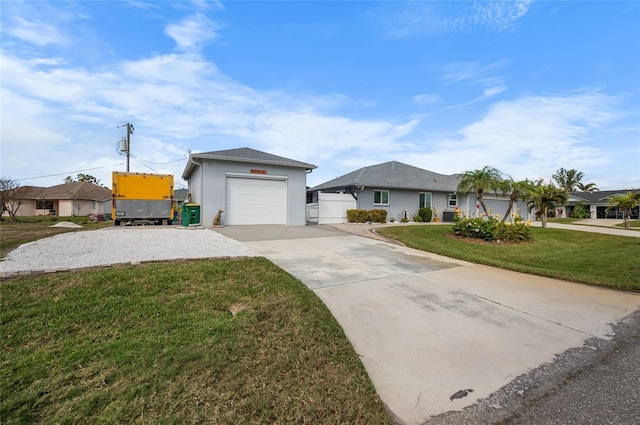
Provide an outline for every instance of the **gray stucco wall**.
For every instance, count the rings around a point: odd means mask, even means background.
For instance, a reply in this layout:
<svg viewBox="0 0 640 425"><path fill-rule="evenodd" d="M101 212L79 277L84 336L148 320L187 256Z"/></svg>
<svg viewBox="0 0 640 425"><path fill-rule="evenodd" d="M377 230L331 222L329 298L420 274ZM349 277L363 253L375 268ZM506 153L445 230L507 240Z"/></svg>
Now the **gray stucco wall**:
<svg viewBox="0 0 640 425"><path fill-rule="evenodd" d="M492 215L499 214L501 219L507 211L509 201L505 198L500 199L495 197L489 196L484 199L485 204ZM459 202L459 209L469 216L474 216L474 212L478 216L482 215L485 211L481 207L476 210L475 206L477 201L475 196L469 196L467 201L462 206ZM527 202L519 200L513 205L512 213L519 213L525 220L532 217L531 216L528 211ZM518 212L518 208L521 210Z"/></svg>
<svg viewBox="0 0 640 425"><path fill-rule="evenodd" d="M251 174L252 169L266 170L268 176L287 176L287 189L288 193L287 212L287 225L305 225L306 181L306 169L264 164L227 161L195 159L200 166L195 168L189 180L189 189L192 195L192 202L200 204L202 224L206 226L211 226L214 218L219 209L226 210L226 173L235 173ZM225 225L225 214L222 214L221 224Z"/></svg>
<svg viewBox="0 0 640 425"><path fill-rule="evenodd" d="M403 218L405 209L408 209L408 218L411 220L413 216L417 214L420 206L420 193L432 193L432 208L435 208L438 216L442 221L442 212L451 209L447 207L447 200L449 193L408 190L377 188L369 189L367 188L358 194L358 208L367 210L374 209L383 209L387 211L387 219L393 219ZM389 206L379 205L374 205L374 190L389 190ZM464 201L467 197L462 197Z"/></svg>

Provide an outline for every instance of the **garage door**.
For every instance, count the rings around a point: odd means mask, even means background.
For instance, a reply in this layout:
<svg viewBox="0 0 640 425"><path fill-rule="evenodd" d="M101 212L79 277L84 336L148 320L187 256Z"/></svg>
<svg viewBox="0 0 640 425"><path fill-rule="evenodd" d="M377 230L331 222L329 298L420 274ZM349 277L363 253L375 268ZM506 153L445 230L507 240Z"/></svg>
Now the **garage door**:
<svg viewBox="0 0 640 425"><path fill-rule="evenodd" d="M280 179L271 179L226 177L226 221L228 225L271 224L286 224L287 216L287 181Z"/></svg>

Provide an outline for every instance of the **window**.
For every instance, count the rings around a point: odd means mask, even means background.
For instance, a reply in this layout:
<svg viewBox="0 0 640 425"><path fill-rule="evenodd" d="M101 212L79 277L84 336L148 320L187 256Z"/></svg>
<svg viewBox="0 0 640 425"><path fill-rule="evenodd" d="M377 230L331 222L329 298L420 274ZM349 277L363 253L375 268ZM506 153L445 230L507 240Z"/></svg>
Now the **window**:
<svg viewBox="0 0 640 425"><path fill-rule="evenodd" d="M424 207L428 208L432 208L432 194L430 193L420 193L419 196L419 208L424 208Z"/></svg>
<svg viewBox="0 0 640 425"><path fill-rule="evenodd" d="M453 195L449 195L447 199L448 199L447 204L449 208L453 208L457 207L457 195L455 194L451 194Z"/></svg>
<svg viewBox="0 0 640 425"><path fill-rule="evenodd" d="M52 210L54 207L53 201L47 201L37 200L36 203L36 209L48 210Z"/></svg>
<svg viewBox="0 0 640 425"><path fill-rule="evenodd" d="M389 205L389 191L387 190L374 190L374 205Z"/></svg>

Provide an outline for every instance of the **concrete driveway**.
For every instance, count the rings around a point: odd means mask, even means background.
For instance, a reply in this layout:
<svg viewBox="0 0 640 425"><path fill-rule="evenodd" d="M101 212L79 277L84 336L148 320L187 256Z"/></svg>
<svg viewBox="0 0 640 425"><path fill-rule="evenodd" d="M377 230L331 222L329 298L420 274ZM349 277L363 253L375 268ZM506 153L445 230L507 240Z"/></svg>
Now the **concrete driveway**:
<svg viewBox="0 0 640 425"><path fill-rule="evenodd" d="M395 415L407 424L421 424L430 417L447 411L458 410L488 396L522 374L553 360L555 356L571 348L581 347L588 338L610 338L611 324L640 308L640 296L496 269L450 259L384 242L344 233L326 226L248 226L215 229L221 233L245 243L249 248L271 260L309 286L326 304L343 328L363 362L381 398ZM458 399L453 395L462 390L468 394Z"/></svg>

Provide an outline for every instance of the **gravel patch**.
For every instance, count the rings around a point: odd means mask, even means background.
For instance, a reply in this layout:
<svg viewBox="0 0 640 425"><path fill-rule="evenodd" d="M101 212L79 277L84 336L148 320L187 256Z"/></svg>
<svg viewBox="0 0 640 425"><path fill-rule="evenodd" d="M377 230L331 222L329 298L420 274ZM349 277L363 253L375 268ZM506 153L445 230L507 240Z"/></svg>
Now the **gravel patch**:
<svg viewBox="0 0 640 425"><path fill-rule="evenodd" d="M243 244L211 230L203 228L173 227L116 227L97 230L66 233L24 244L9 253L0 263L0 276L85 268L152 261L230 257L253 257L258 255Z"/></svg>
<svg viewBox="0 0 640 425"><path fill-rule="evenodd" d="M57 227L68 228L82 228L82 226L72 222L64 221L48 227L54 227L59 228Z"/></svg>

